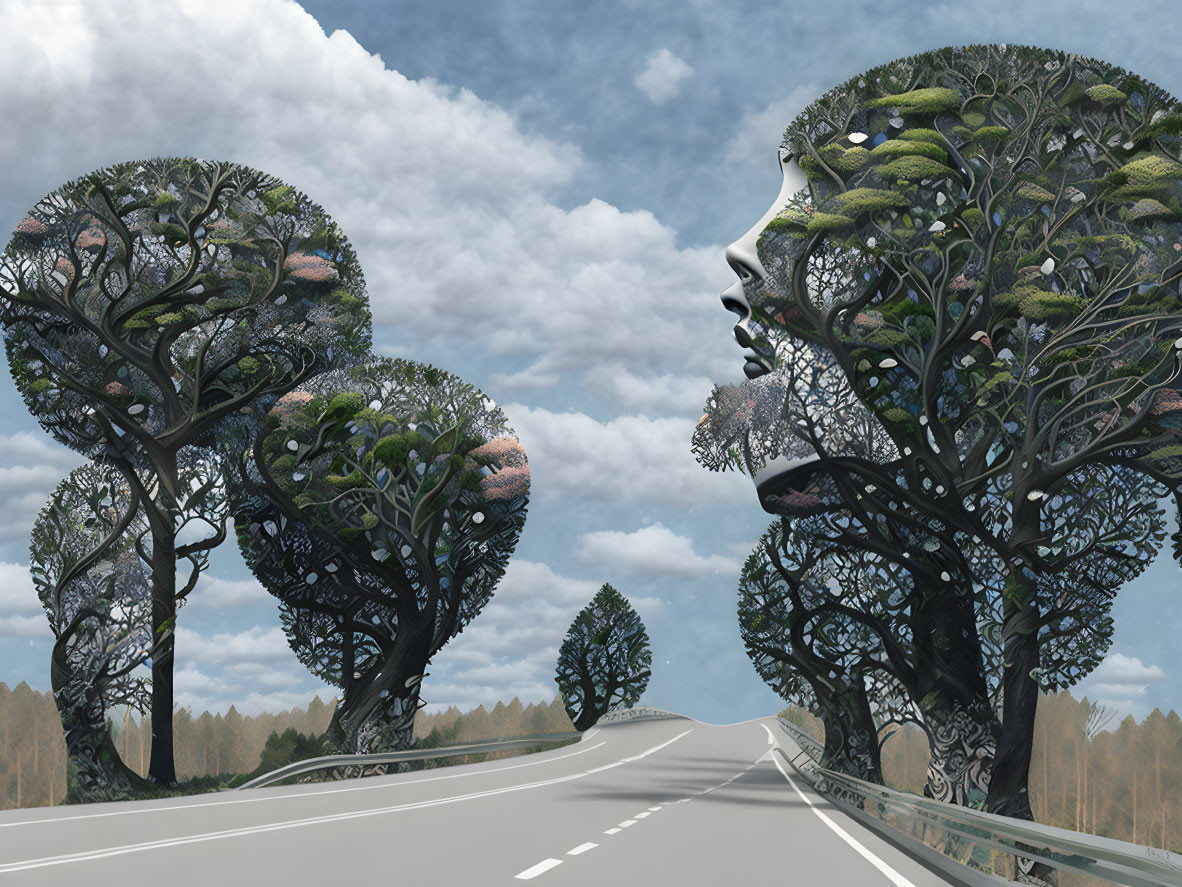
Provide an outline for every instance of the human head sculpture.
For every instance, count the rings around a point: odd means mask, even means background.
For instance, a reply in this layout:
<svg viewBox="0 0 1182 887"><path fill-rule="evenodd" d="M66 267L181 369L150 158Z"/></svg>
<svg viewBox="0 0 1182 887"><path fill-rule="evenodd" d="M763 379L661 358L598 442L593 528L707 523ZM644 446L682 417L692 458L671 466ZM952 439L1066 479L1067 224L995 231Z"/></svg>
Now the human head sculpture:
<svg viewBox="0 0 1182 887"><path fill-rule="evenodd" d="M881 65L829 91L790 123L779 151L784 186L771 207L725 254L740 279L721 296L726 307L740 316L735 329L749 379L771 373L809 344L812 355L827 352L903 454L912 456L932 478L951 472L957 460L978 463L976 475L1021 467L1021 493L1038 498L1077 466L1103 453L1132 453L1165 452L1176 396L1182 325L1182 107L1159 87L1112 65L1053 50L990 45L941 49Z"/></svg>

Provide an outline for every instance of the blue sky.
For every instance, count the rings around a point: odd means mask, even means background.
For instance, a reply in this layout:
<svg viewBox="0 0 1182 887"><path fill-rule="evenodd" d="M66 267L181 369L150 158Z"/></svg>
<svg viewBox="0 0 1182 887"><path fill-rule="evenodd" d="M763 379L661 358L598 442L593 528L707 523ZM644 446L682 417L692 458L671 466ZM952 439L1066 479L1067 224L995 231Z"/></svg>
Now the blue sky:
<svg viewBox="0 0 1182 887"><path fill-rule="evenodd" d="M780 2L481 0L432 2L161 0L8 0L0 41L0 227L9 232L34 202L63 182L107 163L171 153L237 161L277 174L322 204L353 241L366 274L377 352L436 363L482 388L504 408L530 458L534 496L514 561L486 610L438 655L422 688L431 708L552 699L557 648L571 620L606 580L629 597L649 628L655 672L642 702L728 723L777 711L781 702L756 676L737 637L735 585L740 564L768 523L744 477L705 473L689 454L689 436L713 384L740 382L742 361L717 295L732 282L722 250L760 217L779 188L776 152L783 127L806 103L840 80L895 57L962 42L1028 43L1100 57L1182 94L1177 58L1182 9L1169 2L926 3ZM330 695L289 653L273 604L226 545L178 618L176 698L194 710L274 711ZM80 461L41 432L2 373L0 397L0 680L47 689L50 636L27 574L28 527L57 482ZM1109 658L1079 689L1124 714L1182 708L1182 604L1178 569L1166 553L1117 599L1117 633Z"/></svg>

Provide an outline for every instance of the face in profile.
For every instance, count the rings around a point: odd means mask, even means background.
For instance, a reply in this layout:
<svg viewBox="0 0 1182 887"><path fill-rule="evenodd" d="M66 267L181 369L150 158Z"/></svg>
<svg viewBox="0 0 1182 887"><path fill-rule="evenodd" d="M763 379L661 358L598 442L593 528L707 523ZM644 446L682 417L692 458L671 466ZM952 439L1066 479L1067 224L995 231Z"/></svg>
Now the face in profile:
<svg viewBox="0 0 1182 887"><path fill-rule="evenodd" d="M767 274L759 258L757 249L760 236L768 225L786 205L807 183L805 176L789 153L781 148L779 155L782 182L780 191L768 209L750 229L726 249L725 254L728 263L739 279L721 294L724 307L739 317L734 329L735 339L743 350L745 375L750 379L772 371L778 362L777 348L767 331L753 321L751 308L767 282Z"/></svg>

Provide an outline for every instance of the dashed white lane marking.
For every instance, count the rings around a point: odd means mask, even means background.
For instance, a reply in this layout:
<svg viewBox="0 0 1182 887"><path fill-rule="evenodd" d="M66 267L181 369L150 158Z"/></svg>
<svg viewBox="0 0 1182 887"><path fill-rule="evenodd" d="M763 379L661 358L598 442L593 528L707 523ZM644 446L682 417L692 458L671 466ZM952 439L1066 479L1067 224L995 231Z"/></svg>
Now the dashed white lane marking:
<svg viewBox="0 0 1182 887"><path fill-rule="evenodd" d="M644 811L634 815L633 819L642 819L647 817L651 815L651 811Z"/></svg>
<svg viewBox="0 0 1182 887"><path fill-rule="evenodd" d="M90 813L68 816L0 823L0 829L22 826L73 821L86 819L154 813L236 804L246 804L270 801L285 801L292 798L329 795L339 793L394 788L422 783L460 778L543 764L579 755L603 746L607 741L602 741L594 745L571 753L540 760L494 768L418 779L306 791L279 795L247 796L230 800L202 801L180 805L147 807L98 813Z"/></svg>
<svg viewBox="0 0 1182 887"><path fill-rule="evenodd" d="M618 823L618 827L622 829L629 827L634 824L636 824L636 819L628 819Z"/></svg>
<svg viewBox="0 0 1182 887"><path fill-rule="evenodd" d="M591 842L587 842L568 851L566 855L579 855L600 845Z"/></svg>
<svg viewBox="0 0 1182 887"><path fill-rule="evenodd" d="M614 827L604 831L604 833L609 835L616 834L622 830Z"/></svg>
<svg viewBox="0 0 1182 887"><path fill-rule="evenodd" d="M774 763L798 795L813 811L820 819L860 855L866 859L888 878L891 882L899 887L916 887L913 883L901 875L885 862L880 859L843 829L821 810L817 808L809 798L802 792L781 764L778 758L774 758Z"/></svg>
<svg viewBox="0 0 1182 887"><path fill-rule="evenodd" d="M648 808L649 813L650 812L655 812L660 810L661 808L660 806L657 806Z"/></svg>
<svg viewBox="0 0 1182 887"><path fill-rule="evenodd" d="M54 865L108 857L141 851L274 831L309 825L340 821L434 806L568 782L589 775L585 772L522 784L428 801L300 819L140 843L28 860L0 865L0 874ZM691 732L692 728L663 743L624 760L624 762L639 760L667 746Z"/></svg>
<svg viewBox="0 0 1182 887"><path fill-rule="evenodd" d="M516 875L516 879L527 880L531 879L561 864L562 860L549 858Z"/></svg>

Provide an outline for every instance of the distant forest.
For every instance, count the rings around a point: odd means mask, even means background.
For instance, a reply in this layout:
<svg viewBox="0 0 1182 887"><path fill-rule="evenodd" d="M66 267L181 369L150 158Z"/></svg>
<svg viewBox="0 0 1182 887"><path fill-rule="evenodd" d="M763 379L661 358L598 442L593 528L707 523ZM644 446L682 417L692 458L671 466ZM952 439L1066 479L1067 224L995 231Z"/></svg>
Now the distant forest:
<svg viewBox="0 0 1182 887"><path fill-rule="evenodd" d="M51 694L34 691L24 681L12 690L0 682L0 809L61 804L66 788L66 752L58 712ZM179 779L250 772L259 766L270 736L273 747L278 737L291 729L305 736L320 736L327 727L338 700L325 703L317 695L307 708L245 718L232 707L225 715L205 713L195 718L184 708L174 715L176 769ZM492 739L575 730L559 697L549 703L524 706L516 697L507 705L499 701L490 712L482 706L463 714L454 706L436 714L417 713L414 729L415 741L424 745L457 745ZM126 711L121 718L112 720L115 744L128 766L145 776L151 743L151 718L140 721ZM490 759L486 756L446 759L451 764ZM491 757L509 756L520 752L503 751Z"/></svg>
<svg viewBox="0 0 1182 887"><path fill-rule="evenodd" d="M1065 691L1039 699L1029 786L1034 819L1044 824L1182 853L1182 719L1174 710L1164 716L1158 708L1138 724L1130 715L1115 726L1102 708ZM928 756L927 739L920 727L890 725L882 735L890 734L882 748L882 771L888 787L922 794ZM793 705L780 714L819 740L824 740L821 720Z"/></svg>

